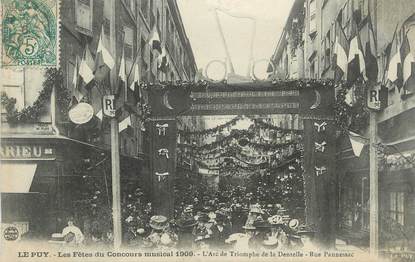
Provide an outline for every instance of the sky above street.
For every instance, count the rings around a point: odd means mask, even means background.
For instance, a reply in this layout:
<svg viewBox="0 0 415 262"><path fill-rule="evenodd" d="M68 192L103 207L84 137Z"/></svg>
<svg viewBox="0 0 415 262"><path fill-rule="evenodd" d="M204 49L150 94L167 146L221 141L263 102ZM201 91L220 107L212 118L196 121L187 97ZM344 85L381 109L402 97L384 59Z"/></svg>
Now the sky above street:
<svg viewBox="0 0 415 262"><path fill-rule="evenodd" d="M215 19L214 9L218 7L219 20L222 26L236 74L242 75L246 75L248 70L250 51L250 46L253 30L253 19L256 19L256 34L254 40L254 46L253 50L254 60L265 59L269 59L274 51L292 5L295 0L177 0L187 34L191 44L198 68L205 68L208 63L213 60L225 60L226 56L225 50L217 23ZM220 78L223 74L223 67L218 63L209 66L208 74L212 78ZM257 63L255 71L258 77L265 76L266 66L266 62L262 61ZM236 18L231 16L245 17L249 18Z"/></svg>

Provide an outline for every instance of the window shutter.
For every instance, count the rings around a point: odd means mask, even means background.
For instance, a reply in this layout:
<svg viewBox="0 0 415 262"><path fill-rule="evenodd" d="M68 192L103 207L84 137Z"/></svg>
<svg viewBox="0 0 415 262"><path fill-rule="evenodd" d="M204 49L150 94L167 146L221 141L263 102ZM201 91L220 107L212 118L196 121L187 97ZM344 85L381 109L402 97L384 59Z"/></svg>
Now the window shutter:
<svg viewBox="0 0 415 262"><path fill-rule="evenodd" d="M77 29L79 32L90 36L92 35L92 16L93 18L92 11L93 10L92 5L93 5L92 0L75 0L76 8L76 13L75 11Z"/></svg>

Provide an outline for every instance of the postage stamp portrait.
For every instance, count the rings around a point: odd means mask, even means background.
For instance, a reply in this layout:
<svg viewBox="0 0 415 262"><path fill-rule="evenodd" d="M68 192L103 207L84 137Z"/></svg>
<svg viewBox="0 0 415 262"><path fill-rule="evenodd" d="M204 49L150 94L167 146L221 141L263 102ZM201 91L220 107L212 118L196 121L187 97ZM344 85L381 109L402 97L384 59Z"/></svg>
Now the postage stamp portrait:
<svg viewBox="0 0 415 262"><path fill-rule="evenodd" d="M58 62L58 0L2 0L2 7L2 66L57 66Z"/></svg>

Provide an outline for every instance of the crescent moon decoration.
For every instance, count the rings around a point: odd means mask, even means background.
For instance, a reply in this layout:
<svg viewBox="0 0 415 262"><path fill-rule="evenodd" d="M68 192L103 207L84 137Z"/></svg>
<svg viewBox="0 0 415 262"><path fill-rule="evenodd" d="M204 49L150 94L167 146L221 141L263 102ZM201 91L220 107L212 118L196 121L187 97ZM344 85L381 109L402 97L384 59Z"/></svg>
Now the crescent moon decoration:
<svg viewBox="0 0 415 262"><path fill-rule="evenodd" d="M316 90L314 90L316 98L316 99L313 105L311 105L310 109L315 109L319 107L321 103L321 97L320 93Z"/></svg>
<svg viewBox="0 0 415 262"><path fill-rule="evenodd" d="M162 102L165 107L171 110L175 109L170 105L168 97L169 91L166 91L163 95Z"/></svg>

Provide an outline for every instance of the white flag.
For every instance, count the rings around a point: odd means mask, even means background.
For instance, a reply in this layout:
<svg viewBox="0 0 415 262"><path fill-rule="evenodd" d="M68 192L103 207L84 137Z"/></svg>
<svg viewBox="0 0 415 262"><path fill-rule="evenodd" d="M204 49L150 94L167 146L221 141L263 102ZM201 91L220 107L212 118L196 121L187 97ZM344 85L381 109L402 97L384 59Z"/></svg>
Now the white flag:
<svg viewBox="0 0 415 262"><path fill-rule="evenodd" d="M86 45L84 52L83 57L80 64L79 69L79 74L82 78L85 84L87 84L91 82L94 78L93 67L94 69L94 62L88 45Z"/></svg>
<svg viewBox="0 0 415 262"><path fill-rule="evenodd" d="M350 106L351 107L356 103L355 88L355 86L352 87L352 88L348 90L345 96L345 100L346 104Z"/></svg>
<svg viewBox="0 0 415 262"><path fill-rule="evenodd" d="M101 33L97 49L97 54L95 66L95 78L98 80L104 80L110 70L115 66L115 62L107 47L105 46L103 36L104 38L104 28L102 25Z"/></svg>
<svg viewBox="0 0 415 262"><path fill-rule="evenodd" d="M96 115L102 122L103 117L103 113L102 109L100 110L96 113Z"/></svg>
<svg viewBox="0 0 415 262"><path fill-rule="evenodd" d="M127 126L131 126L131 116L129 116L123 120L119 123L119 132L121 132L126 129L129 127Z"/></svg>
<svg viewBox="0 0 415 262"><path fill-rule="evenodd" d="M81 89L78 85L78 66L79 60L77 56L76 58L75 67L74 67L72 83L73 85L73 93L78 102L84 97L84 95L81 91L80 89Z"/></svg>
<svg viewBox="0 0 415 262"><path fill-rule="evenodd" d="M353 151L355 156L359 157L367 141L368 140L364 138L357 134L350 131L349 132L349 137L352 147Z"/></svg>
<svg viewBox="0 0 415 262"><path fill-rule="evenodd" d="M127 77L126 76L125 56L125 53L123 48L123 50L120 64L119 75L118 75L122 81L126 82Z"/></svg>
<svg viewBox="0 0 415 262"><path fill-rule="evenodd" d="M134 91L135 84L139 85L140 77L139 68L137 63L135 63L134 66L132 74L132 78L133 76L132 81L129 87L130 87L130 89Z"/></svg>

